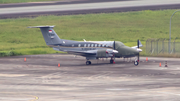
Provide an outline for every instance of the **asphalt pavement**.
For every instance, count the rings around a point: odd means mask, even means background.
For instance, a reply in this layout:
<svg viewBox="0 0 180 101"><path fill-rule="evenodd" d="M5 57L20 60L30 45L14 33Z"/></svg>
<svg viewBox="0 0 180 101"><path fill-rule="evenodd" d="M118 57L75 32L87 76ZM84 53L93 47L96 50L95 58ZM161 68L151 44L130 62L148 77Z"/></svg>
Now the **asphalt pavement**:
<svg viewBox="0 0 180 101"><path fill-rule="evenodd" d="M96 0L89 1L91 0L83 0L81 1L77 0L73 1L71 0L68 2L53 2L41 3L43 2L37 3L30 3L14 4L0 5L0 18L7 18L26 17L32 17L40 15L63 15L80 14L97 13L101 13L120 12L132 11L149 10L170 9L179 9L180 7L180 1L178 0L133 0L112 0L114 1L106 0L104 1L100 0L94 1Z"/></svg>
<svg viewBox="0 0 180 101"><path fill-rule="evenodd" d="M60 54L53 54L49 55L38 55L20 56L6 57L0 58L0 100L3 101L179 101L180 97L180 65L180 59L176 58L159 58L149 57L146 63L146 57L141 57L140 65L136 66L133 65L133 58L124 61L123 59L116 59L116 64L109 64L109 59L99 60L100 61L94 60L92 61L92 65L85 65L85 58L79 56L74 58L74 55ZM167 67L165 67L165 61L167 61ZM25 63L24 61L25 56L27 61ZM58 62L61 65L58 68ZM163 64L159 67L159 63Z"/></svg>

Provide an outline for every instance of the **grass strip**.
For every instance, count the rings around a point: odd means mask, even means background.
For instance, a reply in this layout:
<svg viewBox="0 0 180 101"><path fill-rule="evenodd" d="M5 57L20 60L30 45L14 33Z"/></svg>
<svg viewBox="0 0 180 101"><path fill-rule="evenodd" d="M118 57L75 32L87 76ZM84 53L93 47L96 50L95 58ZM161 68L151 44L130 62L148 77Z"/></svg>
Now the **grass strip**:
<svg viewBox="0 0 180 101"><path fill-rule="evenodd" d="M22 55L27 54L25 55L36 54L42 54L57 53L52 48L48 48L45 43L44 39L41 33L40 29L28 29L27 26L50 25L57 25L54 29L61 39L66 39L70 40L83 41L84 38L88 41L105 41L103 40L110 41L119 41L123 42L126 46L135 46L139 38L144 46L145 46L145 43L148 38L164 38L169 39L169 23L170 17L175 10L160 10L156 11L146 10L144 11L129 12L117 13L107 13L97 14L75 15L56 16L52 15L46 16L41 16L34 18L29 18L7 19L0 19L0 52L4 52L8 53L10 51L15 51L18 55ZM179 19L180 13L176 13L172 20L172 40L174 40L177 36L178 38L176 41L180 40L180 36L179 31L180 21ZM143 51L140 55L147 55L145 51L145 47L143 47Z"/></svg>

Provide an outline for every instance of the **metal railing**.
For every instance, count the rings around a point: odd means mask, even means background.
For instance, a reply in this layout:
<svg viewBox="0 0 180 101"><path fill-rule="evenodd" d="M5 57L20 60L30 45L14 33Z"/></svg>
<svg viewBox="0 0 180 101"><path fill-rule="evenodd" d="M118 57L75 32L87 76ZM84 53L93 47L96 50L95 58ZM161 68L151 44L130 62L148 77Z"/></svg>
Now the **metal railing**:
<svg viewBox="0 0 180 101"><path fill-rule="evenodd" d="M155 55L167 53L168 55L169 51L169 45L171 45L170 52L170 54L180 54L180 42L176 42L177 37L174 41L169 43L169 40L163 39L148 39L146 42L146 54Z"/></svg>

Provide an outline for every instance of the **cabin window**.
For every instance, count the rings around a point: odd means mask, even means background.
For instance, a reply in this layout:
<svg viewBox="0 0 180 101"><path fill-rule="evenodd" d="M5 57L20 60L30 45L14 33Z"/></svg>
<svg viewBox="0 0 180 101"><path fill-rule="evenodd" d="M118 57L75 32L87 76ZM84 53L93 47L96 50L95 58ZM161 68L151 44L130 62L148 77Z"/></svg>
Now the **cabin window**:
<svg viewBox="0 0 180 101"><path fill-rule="evenodd" d="M95 44L91 44L91 47L95 46L93 45Z"/></svg>
<svg viewBox="0 0 180 101"><path fill-rule="evenodd" d="M104 47L104 45L101 46Z"/></svg>
<svg viewBox="0 0 180 101"><path fill-rule="evenodd" d="M97 44L95 44L95 47L97 47Z"/></svg>
<svg viewBox="0 0 180 101"><path fill-rule="evenodd" d="M74 47L74 44L71 46Z"/></svg>
<svg viewBox="0 0 180 101"><path fill-rule="evenodd" d="M79 44L78 47L81 47L81 44Z"/></svg>
<svg viewBox="0 0 180 101"><path fill-rule="evenodd" d="M101 44L99 44L98 47L101 47Z"/></svg>
<svg viewBox="0 0 180 101"><path fill-rule="evenodd" d="M84 47L86 47L86 44L84 44Z"/></svg>
<svg viewBox="0 0 180 101"><path fill-rule="evenodd" d="M88 47L90 47L90 44L88 44Z"/></svg>

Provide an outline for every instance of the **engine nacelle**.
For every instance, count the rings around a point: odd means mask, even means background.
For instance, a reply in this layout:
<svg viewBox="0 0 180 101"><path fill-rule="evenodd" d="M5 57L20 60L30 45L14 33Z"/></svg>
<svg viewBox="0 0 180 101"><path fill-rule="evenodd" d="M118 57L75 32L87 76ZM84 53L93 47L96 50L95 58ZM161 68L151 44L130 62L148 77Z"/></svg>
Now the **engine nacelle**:
<svg viewBox="0 0 180 101"><path fill-rule="evenodd" d="M107 56L106 49L102 50L97 50L97 57L100 58L106 58Z"/></svg>
<svg viewBox="0 0 180 101"><path fill-rule="evenodd" d="M104 58L113 57L114 55L114 53L118 53L118 51L110 49L106 49L102 50L98 50L97 53L97 57L100 58Z"/></svg>

